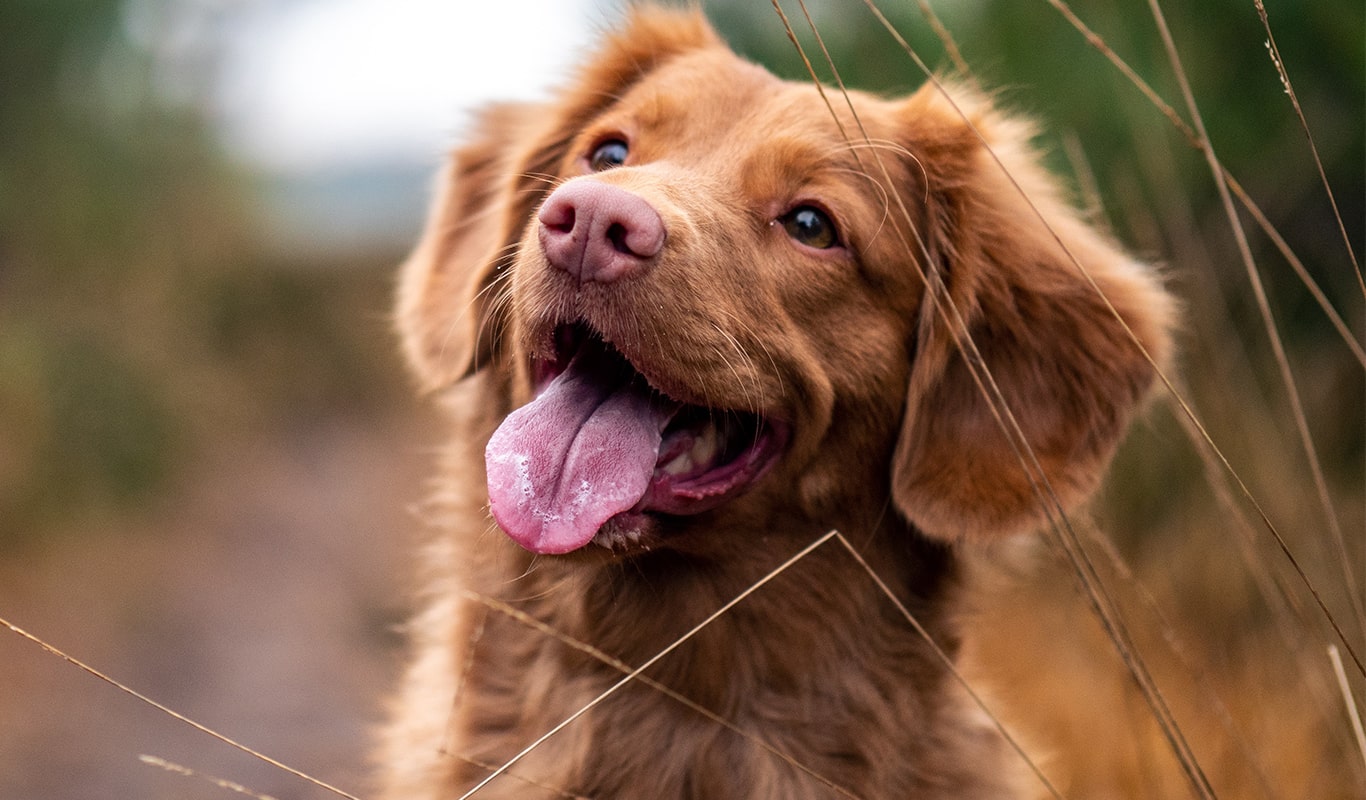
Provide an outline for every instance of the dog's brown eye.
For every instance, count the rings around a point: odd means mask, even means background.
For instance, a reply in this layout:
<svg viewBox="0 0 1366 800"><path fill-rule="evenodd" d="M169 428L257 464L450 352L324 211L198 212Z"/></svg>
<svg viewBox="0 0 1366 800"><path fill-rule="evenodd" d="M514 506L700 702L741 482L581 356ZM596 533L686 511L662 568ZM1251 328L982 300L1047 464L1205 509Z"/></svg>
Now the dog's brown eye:
<svg viewBox="0 0 1366 800"><path fill-rule="evenodd" d="M837 232L834 223L826 213L812 206L799 206L779 219L788 235L797 242L818 249L828 249L839 244Z"/></svg>
<svg viewBox="0 0 1366 800"><path fill-rule="evenodd" d="M624 164L629 152L628 145L623 141L614 139L603 142L596 147L589 159L589 165L595 171L604 171Z"/></svg>

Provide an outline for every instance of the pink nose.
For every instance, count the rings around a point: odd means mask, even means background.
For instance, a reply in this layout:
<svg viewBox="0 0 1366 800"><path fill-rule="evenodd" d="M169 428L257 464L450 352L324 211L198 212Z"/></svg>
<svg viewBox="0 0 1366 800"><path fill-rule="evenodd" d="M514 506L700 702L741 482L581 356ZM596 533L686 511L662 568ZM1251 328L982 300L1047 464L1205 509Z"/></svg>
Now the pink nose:
<svg viewBox="0 0 1366 800"><path fill-rule="evenodd" d="M666 229L657 211L644 199L626 190L593 180L567 182L549 195L539 212L541 246L550 264L584 282L608 283L640 273L646 268L647 262L661 251L666 237Z"/></svg>

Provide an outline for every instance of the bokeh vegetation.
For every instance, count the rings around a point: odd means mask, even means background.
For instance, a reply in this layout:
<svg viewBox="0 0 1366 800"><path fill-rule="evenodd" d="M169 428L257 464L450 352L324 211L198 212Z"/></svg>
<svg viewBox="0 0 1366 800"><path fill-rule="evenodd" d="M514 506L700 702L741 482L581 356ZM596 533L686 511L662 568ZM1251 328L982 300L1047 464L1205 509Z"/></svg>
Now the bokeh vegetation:
<svg viewBox="0 0 1366 800"><path fill-rule="evenodd" d="M385 319L387 269L397 254L358 253L351 263L305 264L264 245L253 211L254 180L224 156L200 107L161 91L152 52L132 32L122 0L17 0L0 6L0 74L5 75L0 100L0 549L88 518L90 534L99 533L99 514L127 512L154 501L173 484L178 471L223 438L307 418L321 409L359 408L389 390L374 376L388 358Z"/></svg>

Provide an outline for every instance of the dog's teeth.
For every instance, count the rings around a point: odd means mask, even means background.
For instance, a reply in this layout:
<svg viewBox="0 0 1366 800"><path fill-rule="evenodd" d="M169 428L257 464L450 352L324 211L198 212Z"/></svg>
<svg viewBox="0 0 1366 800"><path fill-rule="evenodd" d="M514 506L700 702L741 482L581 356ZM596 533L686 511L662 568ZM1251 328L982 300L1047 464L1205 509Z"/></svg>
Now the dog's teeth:
<svg viewBox="0 0 1366 800"><path fill-rule="evenodd" d="M717 452L719 443L719 435L715 426L708 426L705 432L697 438L688 454L691 466L697 464L708 464L713 460Z"/></svg>
<svg viewBox="0 0 1366 800"><path fill-rule="evenodd" d="M663 472L672 476L676 476L688 473L696 469L697 465L709 465L714 459L719 449L719 442L720 436L715 426L709 426L695 437L689 450L678 455L662 467Z"/></svg>
<svg viewBox="0 0 1366 800"><path fill-rule="evenodd" d="M683 474L693 469L694 461L690 452L686 452L677 456L664 466L663 471L667 474L675 476Z"/></svg>

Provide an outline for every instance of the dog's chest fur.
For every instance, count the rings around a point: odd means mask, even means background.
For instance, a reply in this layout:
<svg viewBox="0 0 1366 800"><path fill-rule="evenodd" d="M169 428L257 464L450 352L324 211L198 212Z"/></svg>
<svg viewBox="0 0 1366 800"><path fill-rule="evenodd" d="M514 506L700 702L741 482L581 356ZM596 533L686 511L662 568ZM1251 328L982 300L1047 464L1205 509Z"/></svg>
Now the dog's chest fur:
<svg viewBox="0 0 1366 800"><path fill-rule="evenodd" d="M832 540L727 611L643 673L591 708L479 793L479 797L580 796L594 798L775 798L876 797L1006 797L1007 776L982 775L982 765L1000 763L1000 742L963 704L942 661L838 543ZM465 655L469 666L454 713L464 748L452 785L469 788L528 745L533 735L553 729L624 679L623 669L642 665L778 564L757 559L752 575L708 567L671 553L632 564L562 572L545 564L505 594L512 605L564 635L560 638L476 602L466 609L480 631ZM886 577L900 591L909 610L939 643L956 640L942 611L958 586L952 557L944 548L922 541L880 562L897 566ZM589 643L618 662L615 668L568 642Z"/></svg>

